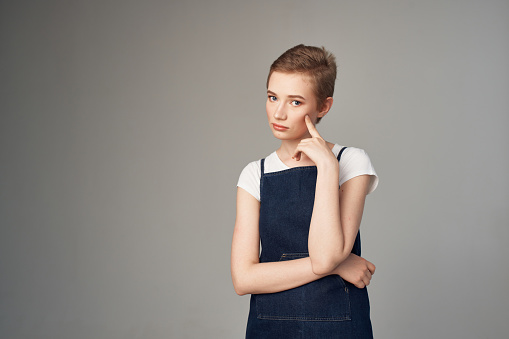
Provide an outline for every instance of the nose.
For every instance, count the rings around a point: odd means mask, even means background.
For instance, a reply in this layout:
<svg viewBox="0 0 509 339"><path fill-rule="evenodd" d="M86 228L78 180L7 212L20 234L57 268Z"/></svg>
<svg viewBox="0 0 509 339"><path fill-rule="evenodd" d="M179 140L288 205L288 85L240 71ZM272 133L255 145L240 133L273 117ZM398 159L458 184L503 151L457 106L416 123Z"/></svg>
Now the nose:
<svg viewBox="0 0 509 339"><path fill-rule="evenodd" d="M283 103L278 103L273 113L273 117L278 120L285 120L286 118L286 114Z"/></svg>

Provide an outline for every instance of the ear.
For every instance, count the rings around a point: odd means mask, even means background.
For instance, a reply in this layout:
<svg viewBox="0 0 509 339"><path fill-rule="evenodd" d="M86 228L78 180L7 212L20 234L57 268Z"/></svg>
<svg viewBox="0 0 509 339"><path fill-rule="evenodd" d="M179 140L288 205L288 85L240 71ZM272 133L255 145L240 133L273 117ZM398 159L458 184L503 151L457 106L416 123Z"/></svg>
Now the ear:
<svg viewBox="0 0 509 339"><path fill-rule="evenodd" d="M331 97L327 97L323 103L320 111L317 116L320 118L321 118L326 115L331 108L333 103L333 98Z"/></svg>

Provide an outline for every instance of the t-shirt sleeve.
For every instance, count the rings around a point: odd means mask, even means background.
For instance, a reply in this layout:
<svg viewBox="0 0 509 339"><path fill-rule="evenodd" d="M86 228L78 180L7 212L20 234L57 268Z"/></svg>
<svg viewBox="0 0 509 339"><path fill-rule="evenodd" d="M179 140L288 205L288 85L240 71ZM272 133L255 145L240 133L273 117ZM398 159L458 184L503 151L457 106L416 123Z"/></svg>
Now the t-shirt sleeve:
<svg viewBox="0 0 509 339"><path fill-rule="evenodd" d="M357 148L353 147L347 147L343 153L340 161L340 165L339 182L340 186L345 182L357 176L362 175L371 175L371 180L370 185L368 190L368 194L374 191L378 185L379 180L374 168L367 153L362 149Z"/></svg>
<svg viewBox="0 0 509 339"><path fill-rule="evenodd" d="M249 193L259 201L260 201L260 181L261 173L260 164L260 160L249 163L244 169L243 169L239 177L238 181L237 186L240 187Z"/></svg>

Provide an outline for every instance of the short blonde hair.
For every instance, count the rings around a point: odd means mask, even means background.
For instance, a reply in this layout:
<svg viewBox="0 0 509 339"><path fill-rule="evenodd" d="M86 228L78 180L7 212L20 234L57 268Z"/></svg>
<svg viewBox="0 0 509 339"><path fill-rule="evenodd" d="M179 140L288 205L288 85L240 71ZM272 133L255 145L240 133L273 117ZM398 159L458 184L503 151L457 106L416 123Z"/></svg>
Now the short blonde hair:
<svg viewBox="0 0 509 339"><path fill-rule="evenodd" d="M337 72L337 67L334 55L322 47L306 46L301 44L289 49L272 63L267 80L267 88L271 76L273 72L290 73L303 73L309 77L314 87L314 91L317 102L317 109L320 110L327 97L332 97L334 92L335 83ZM322 119L317 118L317 123Z"/></svg>

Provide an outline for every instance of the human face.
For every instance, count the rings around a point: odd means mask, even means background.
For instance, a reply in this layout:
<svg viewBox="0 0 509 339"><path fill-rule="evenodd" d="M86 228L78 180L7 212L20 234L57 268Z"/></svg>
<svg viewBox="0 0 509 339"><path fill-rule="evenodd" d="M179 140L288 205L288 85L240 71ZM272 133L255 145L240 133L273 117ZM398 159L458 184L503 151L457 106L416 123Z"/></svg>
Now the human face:
<svg viewBox="0 0 509 339"><path fill-rule="evenodd" d="M289 73L273 72L270 77L268 84L266 108L267 116L271 130L276 138L283 140L297 140L310 137L305 121L305 115L309 115L311 121L316 122L317 118L326 114L317 110L317 101L313 89L313 85L309 80L307 76L297 73Z"/></svg>

